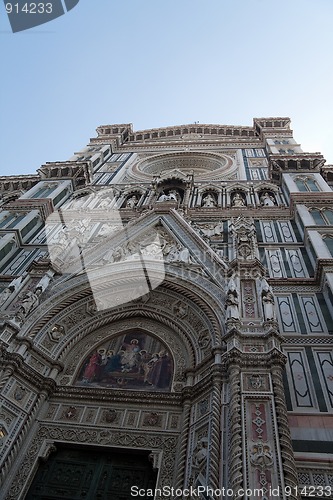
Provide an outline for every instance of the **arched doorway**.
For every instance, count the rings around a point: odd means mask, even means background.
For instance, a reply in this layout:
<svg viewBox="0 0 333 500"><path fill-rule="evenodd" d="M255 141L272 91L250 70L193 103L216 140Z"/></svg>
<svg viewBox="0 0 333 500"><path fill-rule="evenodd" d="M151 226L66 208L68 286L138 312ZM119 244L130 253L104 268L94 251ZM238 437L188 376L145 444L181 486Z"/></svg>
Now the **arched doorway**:
<svg viewBox="0 0 333 500"><path fill-rule="evenodd" d="M84 499L113 500L128 500L131 496L131 488L134 487L134 492L140 489L147 491L155 488L157 471L153 470L149 451L98 448L70 447L58 444L56 452L51 454L48 460L40 465L32 484L24 500L80 500ZM140 496L140 498L152 498L148 495Z"/></svg>

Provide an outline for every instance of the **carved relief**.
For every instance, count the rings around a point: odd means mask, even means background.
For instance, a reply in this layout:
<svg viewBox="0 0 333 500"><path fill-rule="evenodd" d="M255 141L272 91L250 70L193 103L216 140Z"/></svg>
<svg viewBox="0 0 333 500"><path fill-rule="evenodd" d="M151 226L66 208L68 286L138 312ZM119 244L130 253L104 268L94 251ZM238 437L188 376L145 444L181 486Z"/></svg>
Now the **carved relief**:
<svg viewBox="0 0 333 500"><path fill-rule="evenodd" d="M143 419L142 425L144 426L155 427L160 427L161 425L162 416L156 412L151 412L148 414L144 414Z"/></svg>
<svg viewBox="0 0 333 500"><path fill-rule="evenodd" d="M269 376L266 374L257 373L253 373L253 374L245 376L245 390L252 391L268 391L269 389Z"/></svg>
<svg viewBox="0 0 333 500"><path fill-rule="evenodd" d="M103 411L102 417L102 421L103 421L109 424L114 423L118 423L119 421L119 414L116 410L112 409L108 409L108 410Z"/></svg>

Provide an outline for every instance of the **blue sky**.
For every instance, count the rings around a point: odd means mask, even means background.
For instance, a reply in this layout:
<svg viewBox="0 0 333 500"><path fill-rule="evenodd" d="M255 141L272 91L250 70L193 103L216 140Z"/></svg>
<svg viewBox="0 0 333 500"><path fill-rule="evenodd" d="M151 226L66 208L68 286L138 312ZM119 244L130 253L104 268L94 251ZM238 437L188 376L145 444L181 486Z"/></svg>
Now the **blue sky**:
<svg viewBox="0 0 333 500"><path fill-rule="evenodd" d="M333 0L80 0L79 4L67 14L49 23L33 29L13 34L6 16L4 6L0 4L0 39L2 48L1 105L1 175L33 173L45 162L65 160L88 143L98 125L113 123L133 123L134 130L195 122L251 126L253 117L287 116L291 118L295 139L309 152L321 151L328 163L333 163L332 117L333 67Z"/></svg>

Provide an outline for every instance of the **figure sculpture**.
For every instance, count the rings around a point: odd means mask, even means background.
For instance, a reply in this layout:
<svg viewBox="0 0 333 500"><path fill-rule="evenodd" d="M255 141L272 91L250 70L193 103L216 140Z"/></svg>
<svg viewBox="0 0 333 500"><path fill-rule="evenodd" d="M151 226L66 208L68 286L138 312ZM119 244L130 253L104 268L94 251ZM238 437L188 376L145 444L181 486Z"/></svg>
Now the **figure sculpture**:
<svg viewBox="0 0 333 500"><path fill-rule="evenodd" d="M244 199L243 198L240 193L236 193L233 197L232 202L232 206L235 207L244 207L245 205Z"/></svg>
<svg viewBox="0 0 333 500"><path fill-rule="evenodd" d="M264 206L274 206L275 204L275 198L272 196L267 192L265 192L260 198L261 205Z"/></svg>
<svg viewBox="0 0 333 500"><path fill-rule="evenodd" d="M203 198L203 202L202 206L205 207L214 207L216 206L216 202L213 196L209 193Z"/></svg>

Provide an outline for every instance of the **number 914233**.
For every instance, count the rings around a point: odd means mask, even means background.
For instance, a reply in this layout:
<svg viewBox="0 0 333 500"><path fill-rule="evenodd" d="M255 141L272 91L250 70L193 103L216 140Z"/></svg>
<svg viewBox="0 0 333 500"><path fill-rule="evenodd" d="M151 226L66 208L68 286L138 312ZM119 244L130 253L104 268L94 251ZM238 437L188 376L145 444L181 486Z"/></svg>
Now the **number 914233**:
<svg viewBox="0 0 333 500"><path fill-rule="evenodd" d="M41 2L35 3L31 2L20 5L16 3L7 2L5 6L7 14L21 14L19 13L28 14L48 14L52 13L52 9L53 5L49 2L47 3Z"/></svg>

